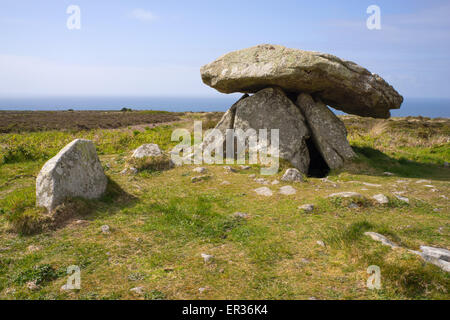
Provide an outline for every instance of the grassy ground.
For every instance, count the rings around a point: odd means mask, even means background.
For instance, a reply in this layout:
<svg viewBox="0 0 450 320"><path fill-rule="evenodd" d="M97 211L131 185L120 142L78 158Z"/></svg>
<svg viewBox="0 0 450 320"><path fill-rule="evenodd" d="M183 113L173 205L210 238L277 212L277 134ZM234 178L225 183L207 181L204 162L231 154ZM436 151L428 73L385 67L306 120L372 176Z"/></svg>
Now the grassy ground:
<svg viewBox="0 0 450 320"><path fill-rule="evenodd" d="M257 167L235 173L227 173L222 166L207 166L210 179L193 184L190 180L195 174L192 166L184 166L162 172L143 171L136 175L120 175L131 150L144 143L157 143L167 151L176 143L169 140L174 127L192 127L192 119L205 119L206 114L185 114L180 122L151 128L96 129L70 132L53 131L1 134L0 142L0 298L7 299L248 299L449 299L450 275L404 250L392 250L364 236L365 231L379 232L408 249L418 249L421 244L450 248L450 212L449 208L450 170L443 162L450 161L450 120L404 119L379 120L344 117L351 143L358 155L357 159L345 169L330 173L332 183L311 177L302 184L290 184L297 189L296 195L282 196L277 190L286 183L268 186L275 194L270 198L258 196L253 190L262 186L248 176L252 174L260 175ZM74 138L89 138L95 142L110 182L107 194L98 201L73 200L63 208L64 218L57 222L57 227L28 235L12 231L27 216L31 222L42 217L42 211L35 208L35 177L46 160ZM326 198L329 194L342 191L357 191L368 197L382 192L391 199L388 205L380 206L369 200L361 202L357 208L350 209L347 202ZM66 292L59 289L67 281L66 267L77 264L81 269L81 290ZM366 287L369 265L378 265L381 270L382 290L371 290ZM395 191L404 191L411 203L402 203L393 196ZM312 213L301 212L297 207L308 202L316 206ZM135 296L129 289L144 286L144 296ZM26 286L26 282L37 280L39 290L31 291ZM200 253L215 255L211 263L204 263ZM249 214L247 220L233 217L235 211ZM108 235L101 232L101 225L109 225L112 231ZM208 128L218 119L208 115ZM267 179L280 180L282 172ZM383 176L384 171L391 171L396 176ZM363 183L381 184L381 188ZM430 182L415 183L424 178Z"/></svg>

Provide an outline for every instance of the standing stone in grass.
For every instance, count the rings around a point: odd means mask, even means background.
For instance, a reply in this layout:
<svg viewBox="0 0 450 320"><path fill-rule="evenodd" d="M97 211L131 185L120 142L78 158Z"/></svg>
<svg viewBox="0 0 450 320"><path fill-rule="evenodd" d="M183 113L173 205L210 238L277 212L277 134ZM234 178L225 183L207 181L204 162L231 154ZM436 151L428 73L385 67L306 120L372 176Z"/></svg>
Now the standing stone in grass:
<svg viewBox="0 0 450 320"><path fill-rule="evenodd" d="M157 144L145 144L143 145L142 145L133 152L132 157L140 159L140 158L149 157L159 156L163 154L162 153Z"/></svg>
<svg viewBox="0 0 450 320"><path fill-rule="evenodd" d="M314 100L309 94L302 93L297 98L296 103L305 116L308 124L312 132L312 138L317 148L330 169L335 169L343 166L344 163L355 157L355 155L347 139L347 131L342 121L319 99Z"/></svg>
<svg viewBox="0 0 450 320"><path fill-rule="evenodd" d="M76 139L66 146L54 157L45 163L38 176L36 182L36 202L38 207L44 207L51 211L69 197L79 197L89 199L99 198L105 191L107 186L107 178L97 155L95 147L91 140Z"/></svg>
<svg viewBox="0 0 450 320"><path fill-rule="evenodd" d="M282 177L281 180L285 182L303 182L303 177L302 173L298 170L294 168L290 168L289 170L288 168Z"/></svg>

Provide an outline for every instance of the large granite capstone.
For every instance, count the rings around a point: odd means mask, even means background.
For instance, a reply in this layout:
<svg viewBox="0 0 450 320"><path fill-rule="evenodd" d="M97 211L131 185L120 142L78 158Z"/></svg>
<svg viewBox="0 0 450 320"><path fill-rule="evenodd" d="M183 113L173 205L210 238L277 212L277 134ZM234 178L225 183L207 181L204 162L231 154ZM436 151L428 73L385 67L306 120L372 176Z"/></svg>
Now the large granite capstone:
<svg viewBox="0 0 450 320"><path fill-rule="evenodd" d="M327 105L350 114L380 118L390 118L390 109L399 109L403 101L403 97L391 86L379 76L352 62L343 60L335 56L328 54L287 48L282 46L265 44L228 53L201 68L201 76L204 83L223 93L232 93L236 92L249 93L255 93L262 89L272 86L278 86L288 93L307 93L318 97Z"/></svg>

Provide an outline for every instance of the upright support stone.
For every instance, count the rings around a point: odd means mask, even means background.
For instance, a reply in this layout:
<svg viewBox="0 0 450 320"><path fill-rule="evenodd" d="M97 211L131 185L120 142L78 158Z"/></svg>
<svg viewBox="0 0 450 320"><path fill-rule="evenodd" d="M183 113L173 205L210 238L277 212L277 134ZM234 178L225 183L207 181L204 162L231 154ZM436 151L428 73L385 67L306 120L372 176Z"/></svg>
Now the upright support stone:
<svg viewBox="0 0 450 320"><path fill-rule="evenodd" d="M244 131L250 129L254 129L258 133L259 129L267 129L269 139L271 129L279 129L279 154L280 158L287 160L295 167L303 173L307 173L309 167L310 159L306 141L310 136L310 132L300 111L295 105L280 88L266 88L245 99L240 101L236 106L236 114L234 122L234 129L240 129Z"/></svg>
<svg viewBox="0 0 450 320"><path fill-rule="evenodd" d="M308 94L301 93L298 97L296 103L305 116L308 124L312 132L312 138L317 148L326 162L330 169L335 169L343 166L344 162L352 159L355 155L347 139L347 132L345 126L324 103L319 100L316 101Z"/></svg>

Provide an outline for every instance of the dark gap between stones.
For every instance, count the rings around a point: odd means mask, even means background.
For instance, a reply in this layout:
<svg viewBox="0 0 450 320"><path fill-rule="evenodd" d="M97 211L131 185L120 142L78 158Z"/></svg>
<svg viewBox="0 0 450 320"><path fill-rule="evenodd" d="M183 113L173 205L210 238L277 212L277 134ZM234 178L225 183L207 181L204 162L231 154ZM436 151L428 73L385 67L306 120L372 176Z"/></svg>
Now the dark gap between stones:
<svg viewBox="0 0 450 320"><path fill-rule="evenodd" d="M306 140L307 147L310 155L310 163L307 175L310 177L321 178L323 178L327 176L330 170L330 169L317 148L312 138L310 138Z"/></svg>

